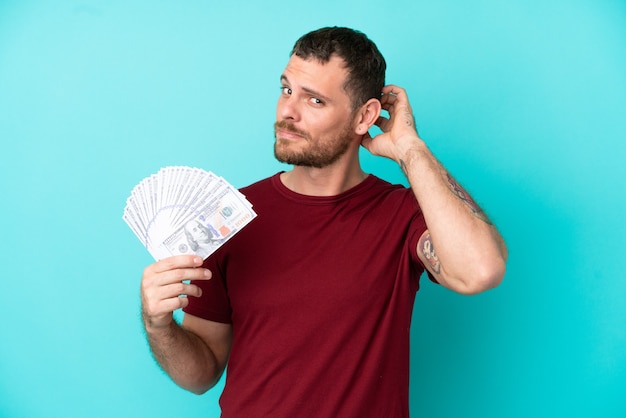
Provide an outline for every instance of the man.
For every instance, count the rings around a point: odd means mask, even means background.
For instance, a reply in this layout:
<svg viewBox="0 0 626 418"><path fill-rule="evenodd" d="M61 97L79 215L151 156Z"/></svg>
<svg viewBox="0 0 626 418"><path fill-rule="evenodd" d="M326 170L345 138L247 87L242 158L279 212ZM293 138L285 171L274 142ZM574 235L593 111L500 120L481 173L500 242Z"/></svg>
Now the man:
<svg viewBox="0 0 626 418"><path fill-rule="evenodd" d="M325 28L307 34L297 41L281 78L281 92L277 107L275 157L294 166L291 171L283 172L242 189L259 216L203 263L201 257L181 256L161 260L146 268L142 279L143 314L146 330L155 358L178 385L199 394L216 384L228 363L226 386L220 400L223 417L408 417L409 326L419 278L425 268L431 280L459 293L474 294L497 286L504 276L507 251L498 232L471 198L433 156L416 131L406 92L398 86L384 85L385 61L374 44L364 35L348 28ZM396 160L406 175L412 188L392 185L362 171L358 157L360 145L375 155ZM185 308L182 327L172 320L172 310ZM367 131L376 124L383 133L372 138ZM388 111L389 118L381 117L382 110Z"/></svg>

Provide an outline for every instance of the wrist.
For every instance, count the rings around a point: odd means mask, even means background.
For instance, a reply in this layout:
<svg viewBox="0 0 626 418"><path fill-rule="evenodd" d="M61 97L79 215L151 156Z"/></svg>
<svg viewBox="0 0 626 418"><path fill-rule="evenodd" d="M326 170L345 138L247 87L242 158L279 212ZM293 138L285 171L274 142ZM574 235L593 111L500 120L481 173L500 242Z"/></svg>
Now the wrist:
<svg viewBox="0 0 626 418"><path fill-rule="evenodd" d="M425 143L417 136L410 136L399 139L396 143L396 162L401 165L404 170L406 165L410 164L410 162L424 153L427 149Z"/></svg>
<svg viewBox="0 0 626 418"><path fill-rule="evenodd" d="M143 312L142 315L143 322L146 333L151 335L162 334L166 334L171 332L171 328L174 323L173 315L162 317L157 318L150 316Z"/></svg>

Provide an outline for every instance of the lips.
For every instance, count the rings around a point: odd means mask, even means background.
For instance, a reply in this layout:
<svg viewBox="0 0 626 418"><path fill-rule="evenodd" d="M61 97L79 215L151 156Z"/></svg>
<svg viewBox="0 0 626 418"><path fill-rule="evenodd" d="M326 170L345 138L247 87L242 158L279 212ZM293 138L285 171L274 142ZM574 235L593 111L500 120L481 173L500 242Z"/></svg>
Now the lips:
<svg viewBox="0 0 626 418"><path fill-rule="evenodd" d="M308 140L309 136L304 132L296 129L287 123L283 122L275 122L275 134L276 138L298 140L304 139Z"/></svg>
<svg viewBox="0 0 626 418"><path fill-rule="evenodd" d="M292 131L282 129L276 131L276 137L282 139L288 139L297 140L306 139L301 135Z"/></svg>

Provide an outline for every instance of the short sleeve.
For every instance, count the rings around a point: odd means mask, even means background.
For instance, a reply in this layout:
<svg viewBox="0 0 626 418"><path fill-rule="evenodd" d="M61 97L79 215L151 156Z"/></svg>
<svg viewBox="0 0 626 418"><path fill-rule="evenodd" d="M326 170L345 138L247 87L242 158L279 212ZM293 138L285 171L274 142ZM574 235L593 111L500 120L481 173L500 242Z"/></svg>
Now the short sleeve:
<svg viewBox="0 0 626 418"><path fill-rule="evenodd" d="M424 265L418 255L418 246L419 240L424 232L427 230L426 222L420 207L413 195L412 199L416 207L416 212L410 224L409 243L409 250L411 255L412 262L425 272L430 280L434 283L439 284L439 283Z"/></svg>

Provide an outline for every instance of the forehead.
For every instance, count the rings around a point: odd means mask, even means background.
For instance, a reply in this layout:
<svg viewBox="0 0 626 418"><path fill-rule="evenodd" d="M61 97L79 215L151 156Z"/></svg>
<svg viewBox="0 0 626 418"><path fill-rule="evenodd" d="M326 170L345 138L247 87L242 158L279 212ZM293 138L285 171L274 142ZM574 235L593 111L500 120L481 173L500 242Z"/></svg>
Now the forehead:
<svg viewBox="0 0 626 418"><path fill-rule="evenodd" d="M293 54L287 64L281 78L289 83L291 88L303 88L321 92L328 95L347 94L344 87L348 72L344 65L343 59L335 55L331 56L330 60L326 63L322 63L314 58L304 59Z"/></svg>

